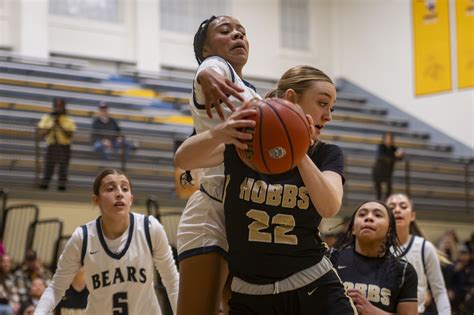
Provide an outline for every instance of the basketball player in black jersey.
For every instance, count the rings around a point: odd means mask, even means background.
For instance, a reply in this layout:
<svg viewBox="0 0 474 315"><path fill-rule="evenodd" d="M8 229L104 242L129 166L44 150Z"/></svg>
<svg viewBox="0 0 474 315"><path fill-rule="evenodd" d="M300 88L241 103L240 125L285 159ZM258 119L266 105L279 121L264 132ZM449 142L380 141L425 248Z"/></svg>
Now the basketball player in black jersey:
<svg viewBox="0 0 474 315"><path fill-rule="evenodd" d="M254 127L254 121L245 119L256 112L245 105L239 109L226 121L212 129L186 140L176 153L175 162L181 168L190 169L214 166L224 162L226 178L224 206L227 235L229 246L229 269L232 276L232 295L229 304L231 314L356 314L355 307L345 293L341 282L328 259L324 256L326 247L319 237L318 227L322 217L330 217L336 214L341 206L343 178L343 160L342 151L339 147L318 141L321 130L330 120L336 97L336 89L331 80L321 71L309 66L298 66L287 71L280 80L274 95L301 105L311 125L314 144L297 167L283 174L273 175L261 174L246 166L238 157L235 147L246 148L245 141L252 137L248 133L242 132L241 128Z"/></svg>
<svg viewBox="0 0 474 315"><path fill-rule="evenodd" d="M406 261L399 259L392 254L390 247L395 248L395 253L399 253L399 247L397 239L395 218L393 214L384 203L377 201L369 201L364 203L356 209L350 221L344 237L339 241L331 255L331 259L339 274L349 295L353 299L360 314L394 314L413 315L417 314L417 276L414 267Z"/></svg>

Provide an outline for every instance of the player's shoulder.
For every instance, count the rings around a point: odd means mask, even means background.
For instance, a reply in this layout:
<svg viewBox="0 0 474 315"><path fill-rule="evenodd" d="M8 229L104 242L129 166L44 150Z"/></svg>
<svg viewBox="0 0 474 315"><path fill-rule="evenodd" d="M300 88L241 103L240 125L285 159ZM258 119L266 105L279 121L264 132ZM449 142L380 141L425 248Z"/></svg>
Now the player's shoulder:
<svg viewBox="0 0 474 315"><path fill-rule="evenodd" d="M207 68L217 68L227 73L228 72L233 71L232 67L226 60L221 57L217 56L213 56L206 58L199 66L197 72L198 73L203 70Z"/></svg>

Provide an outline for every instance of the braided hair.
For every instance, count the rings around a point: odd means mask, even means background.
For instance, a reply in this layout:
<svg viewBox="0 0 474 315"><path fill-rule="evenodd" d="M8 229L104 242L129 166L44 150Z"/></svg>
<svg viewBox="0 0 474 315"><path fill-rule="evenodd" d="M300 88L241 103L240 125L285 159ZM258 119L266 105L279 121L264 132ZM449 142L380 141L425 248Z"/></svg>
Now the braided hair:
<svg viewBox="0 0 474 315"><path fill-rule="evenodd" d="M215 20L217 17L213 15L208 19L204 20L200 25L194 37L193 44L195 56L196 60L197 60L198 64L200 64L204 61L203 50L207 34L208 28L211 22Z"/></svg>
<svg viewBox="0 0 474 315"><path fill-rule="evenodd" d="M342 236L338 241L335 246L336 250L341 250L346 248L351 247L355 248L355 238L352 232L356 215L359 209L365 204L369 202L375 202L381 205L386 209L389 219L389 226L387 236L380 253L381 255L380 257L392 259L398 259L401 253L400 244L396 232L396 223L395 218L393 213L386 204L380 201L364 201L358 206L352 215L348 224L347 229ZM393 255L390 249L393 248Z"/></svg>

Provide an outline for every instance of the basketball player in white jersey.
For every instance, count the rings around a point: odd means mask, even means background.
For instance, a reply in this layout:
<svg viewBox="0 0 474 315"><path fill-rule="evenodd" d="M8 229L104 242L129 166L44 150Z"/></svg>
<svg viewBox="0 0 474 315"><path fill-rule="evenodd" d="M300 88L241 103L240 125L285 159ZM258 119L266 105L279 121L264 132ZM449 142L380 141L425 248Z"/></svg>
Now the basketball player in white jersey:
<svg viewBox="0 0 474 315"><path fill-rule="evenodd" d="M35 311L37 315L50 314L63 296L79 269L84 265L84 277L89 293L86 314L161 314L153 283L154 267L158 270L165 286L174 313L176 314L179 277L163 226L154 218L130 212L133 199L130 180L122 171L114 169L105 169L96 177L93 188L93 203L101 209L101 216L95 220L77 228L62 253L52 282L43 295Z"/></svg>
<svg viewBox="0 0 474 315"><path fill-rule="evenodd" d="M178 315L208 315L217 313L228 272L226 258L228 247L225 230L222 198L224 179L223 165L217 167L203 170L202 173L200 189L191 196L182 215L178 230L177 240L180 270L180 283L178 307ZM251 84L242 79L242 70L248 59L249 46L245 29L238 20L228 16L212 17L202 22L194 38L194 51L199 65L193 85L193 93L190 106L196 131L198 134L210 129L228 117L236 107L240 107L242 103L255 97L260 98Z"/></svg>

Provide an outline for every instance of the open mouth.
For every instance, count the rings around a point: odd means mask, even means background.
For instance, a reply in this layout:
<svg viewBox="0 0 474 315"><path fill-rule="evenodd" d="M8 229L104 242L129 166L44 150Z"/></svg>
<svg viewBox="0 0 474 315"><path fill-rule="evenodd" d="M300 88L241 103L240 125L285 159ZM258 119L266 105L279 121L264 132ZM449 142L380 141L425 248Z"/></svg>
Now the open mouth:
<svg viewBox="0 0 474 315"><path fill-rule="evenodd" d="M237 43L231 47L231 50L244 49L242 50L246 51L246 47L244 43L240 42Z"/></svg>
<svg viewBox="0 0 474 315"><path fill-rule="evenodd" d="M319 130L323 129L324 127L324 125L315 125L315 128Z"/></svg>
<svg viewBox="0 0 474 315"><path fill-rule="evenodd" d="M121 201L119 201L115 203L114 206L116 207L125 206L125 204Z"/></svg>

